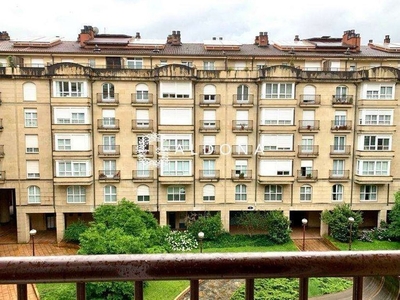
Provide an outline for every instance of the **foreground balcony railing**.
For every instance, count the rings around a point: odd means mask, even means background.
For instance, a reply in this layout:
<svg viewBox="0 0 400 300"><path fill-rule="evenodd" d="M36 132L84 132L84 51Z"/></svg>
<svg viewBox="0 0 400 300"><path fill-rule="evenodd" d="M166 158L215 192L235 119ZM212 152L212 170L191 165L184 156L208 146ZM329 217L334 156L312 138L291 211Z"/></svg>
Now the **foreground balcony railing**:
<svg viewBox="0 0 400 300"><path fill-rule="evenodd" d="M308 279L312 277L353 277L353 299L363 299L363 276L400 276L400 251L332 251L328 252L280 252L258 253L226 253L166 254L110 255L37 256L33 257L0 257L0 284L17 284L18 300L27 300L27 283L76 283L78 300L85 300L85 282L123 281L135 281L135 300L143 299L143 282L151 280L190 280L190 300L199 299L199 279L245 279L246 288L245 299L249 300L254 299L254 280L258 278L299 278L299 300L308 299Z"/></svg>

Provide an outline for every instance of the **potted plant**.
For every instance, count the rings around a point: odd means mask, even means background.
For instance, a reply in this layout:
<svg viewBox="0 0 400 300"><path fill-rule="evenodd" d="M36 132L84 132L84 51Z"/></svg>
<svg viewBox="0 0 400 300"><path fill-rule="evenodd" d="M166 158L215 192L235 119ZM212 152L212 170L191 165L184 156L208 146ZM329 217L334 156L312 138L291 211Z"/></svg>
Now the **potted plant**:
<svg viewBox="0 0 400 300"><path fill-rule="evenodd" d="M245 175L242 171L239 175L239 179L244 179Z"/></svg>
<svg viewBox="0 0 400 300"><path fill-rule="evenodd" d="M107 177L104 173L100 173L99 175L99 179L102 180L103 178L103 180L107 178Z"/></svg>

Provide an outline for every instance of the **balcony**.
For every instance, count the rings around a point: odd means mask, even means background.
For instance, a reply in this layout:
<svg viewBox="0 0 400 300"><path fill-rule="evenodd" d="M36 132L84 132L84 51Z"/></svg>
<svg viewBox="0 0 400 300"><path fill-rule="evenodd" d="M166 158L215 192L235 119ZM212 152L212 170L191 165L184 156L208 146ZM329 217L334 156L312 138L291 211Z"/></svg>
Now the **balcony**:
<svg viewBox="0 0 400 300"><path fill-rule="evenodd" d="M353 95L341 95L343 96L336 95L332 95L332 104L333 106L342 107L351 107L353 104Z"/></svg>
<svg viewBox="0 0 400 300"><path fill-rule="evenodd" d="M254 104L254 95L252 94L243 95L241 94L234 94L233 97L233 107L252 107Z"/></svg>
<svg viewBox="0 0 400 300"><path fill-rule="evenodd" d="M154 180L154 171L152 170L132 170L132 180L135 182L153 182Z"/></svg>
<svg viewBox="0 0 400 300"><path fill-rule="evenodd" d="M288 185L293 184L293 183L295 180L294 176L289 173L291 172L287 171L287 175L281 174L283 175L277 175L279 174L273 175L268 175L262 174L264 175L258 175L258 183L263 184L271 184Z"/></svg>
<svg viewBox="0 0 400 300"><path fill-rule="evenodd" d="M144 145L143 148L139 148L139 146L137 145L132 145L132 156L135 157L142 156L149 157L153 157L154 155L154 146L152 145Z"/></svg>
<svg viewBox="0 0 400 300"><path fill-rule="evenodd" d="M319 107L321 103L321 95L311 94L301 94L300 97L300 101L299 106L302 107Z"/></svg>
<svg viewBox="0 0 400 300"><path fill-rule="evenodd" d="M200 104L199 102L200 107L219 107L221 104L221 96L218 94L213 95L207 94L200 94Z"/></svg>
<svg viewBox="0 0 400 300"><path fill-rule="evenodd" d="M82 300L86 299L85 284L89 282L116 281L134 281L136 300L144 300L144 289L143 285L144 281L181 280L190 280L190 291L191 299L200 299L199 288L200 279L212 280L229 279L245 279L246 300L254 300L254 280L260 278L299 278L299 299L308 300L308 282L310 277L346 277L353 278L353 299L363 299L364 277L377 276L392 276L398 279L400 267L400 252L395 250L390 251L346 251L314 252L280 252L250 253L200 253L178 254L136 254L102 255L87 255L19 257L0 257L0 284L17 284L18 299L24 300L28 299L27 283L76 283L76 299Z"/></svg>
<svg viewBox="0 0 400 300"><path fill-rule="evenodd" d="M199 128L199 132L206 133L216 133L220 131L220 121L218 120L200 120Z"/></svg>
<svg viewBox="0 0 400 300"><path fill-rule="evenodd" d="M303 169L297 171L297 181L300 182L316 182L318 179L318 170L309 170Z"/></svg>
<svg viewBox="0 0 400 300"><path fill-rule="evenodd" d="M200 145L199 148L199 156L204 158L207 157L211 158L214 157L219 157L220 153L220 146L218 145Z"/></svg>
<svg viewBox="0 0 400 300"><path fill-rule="evenodd" d="M153 104L153 94L149 93L145 94L141 93L132 93L131 96L131 105L134 106L152 106Z"/></svg>
<svg viewBox="0 0 400 300"><path fill-rule="evenodd" d="M232 120L232 132L235 133L249 133L253 132L253 120Z"/></svg>
<svg viewBox="0 0 400 300"><path fill-rule="evenodd" d="M98 156L102 158L115 157L119 157L120 155L120 145L98 145Z"/></svg>
<svg viewBox="0 0 400 300"><path fill-rule="evenodd" d="M115 106L119 105L119 95L120 94L116 93L113 95L103 95L103 93L97 93L96 97L98 106Z"/></svg>
<svg viewBox="0 0 400 300"><path fill-rule="evenodd" d="M120 130L119 119L111 118L104 118L102 119L98 119L97 122L97 128L99 132L117 132Z"/></svg>
<svg viewBox="0 0 400 300"><path fill-rule="evenodd" d="M348 170L329 170L329 181L334 182L344 182L349 180L350 178L350 171Z"/></svg>
<svg viewBox="0 0 400 300"><path fill-rule="evenodd" d="M317 145L299 145L298 148L298 152L297 156L300 158L314 158L318 157L319 153L319 146Z"/></svg>
<svg viewBox="0 0 400 300"><path fill-rule="evenodd" d="M298 131L301 133L307 133L318 132L320 129L320 121L318 120L300 120L299 122L299 126Z"/></svg>
<svg viewBox="0 0 400 300"><path fill-rule="evenodd" d="M220 171L218 170L199 170L199 178L200 182L212 182L219 181L220 177Z"/></svg>
<svg viewBox="0 0 400 300"><path fill-rule="evenodd" d="M0 158L3 158L5 155L4 149L4 145L0 145Z"/></svg>
<svg viewBox="0 0 400 300"><path fill-rule="evenodd" d="M234 181L240 181L247 182L252 181L252 171L250 170L236 170L236 169L231 171L231 180Z"/></svg>
<svg viewBox="0 0 400 300"><path fill-rule="evenodd" d="M53 180L54 181L54 185L62 186L79 185L91 185L93 182L93 176L58 176L56 175Z"/></svg>
<svg viewBox="0 0 400 300"><path fill-rule="evenodd" d="M133 119L132 122L132 132L152 132L153 130L153 120L147 119Z"/></svg>
<svg viewBox="0 0 400 300"><path fill-rule="evenodd" d="M339 157L349 157L351 153L351 146L349 145L331 145L330 148L330 157L334 158Z"/></svg>
<svg viewBox="0 0 400 300"><path fill-rule="evenodd" d="M331 132L349 133L352 129L352 121L350 120L343 120L338 121L332 120L331 123Z"/></svg>
<svg viewBox="0 0 400 300"><path fill-rule="evenodd" d="M233 145L232 148L232 157L237 158L248 158L252 157L253 153L253 146L251 145Z"/></svg>
<svg viewBox="0 0 400 300"><path fill-rule="evenodd" d="M121 173L120 170L99 170L98 173L98 179L99 181L108 182L119 182L121 178L120 173Z"/></svg>
<svg viewBox="0 0 400 300"><path fill-rule="evenodd" d="M393 182L393 176L389 175L369 175L359 174L355 174L354 177L354 182L358 184L388 184L392 182Z"/></svg>

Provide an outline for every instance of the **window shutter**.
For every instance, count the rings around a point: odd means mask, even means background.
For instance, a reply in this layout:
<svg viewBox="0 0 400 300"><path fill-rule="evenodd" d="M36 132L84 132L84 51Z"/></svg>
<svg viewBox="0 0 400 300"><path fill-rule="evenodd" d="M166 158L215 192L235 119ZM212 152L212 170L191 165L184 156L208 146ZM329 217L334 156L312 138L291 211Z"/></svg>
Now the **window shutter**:
<svg viewBox="0 0 400 300"><path fill-rule="evenodd" d="M206 85L204 88L204 94L207 95L215 95L216 93L216 87L213 85Z"/></svg>
<svg viewBox="0 0 400 300"><path fill-rule="evenodd" d="M238 110L236 113L236 120L248 120L249 116L249 112L245 110Z"/></svg>
<svg viewBox="0 0 400 300"><path fill-rule="evenodd" d="M214 110L204 110L204 120L216 120L216 111Z"/></svg>
<svg viewBox="0 0 400 300"><path fill-rule="evenodd" d="M192 125L192 109L190 108L161 108L160 111L160 125Z"/></svg>
<svg viewBox="0 0 400 300"><path fill-rule="evenodd" d="M103 118L115 118L115 110L113 109L104 109L103 108L102 113Z"/></svg>
<svg viewBox="0 0 400 300"><path fill-rule="evenodd" d="M36 95L36 85L33 83L25 83L23 86L23 91L24 101L35 101L37 100Z"/></svg>
<svg viewBox="0 0 400 300"><path fill-rule="evenodd" d="M150 194L149 187L145 185L141 185L137 187L137 195L148 195Z"/></svg>
<svg viewBox="0 0 400 300"><path fill-rule="evenodd" d="M33 174L39 174L39 161L27 161L26 164L28 177L37 177L37 176Z"/></svg>
<svg viewBox="0 0 400 300"><path fill-rule="evenodd" d="M139 120L148 120L149 118L149 110L138 110L140 109L136 110L136 118Z"/></svg>
<svg viewBox="0 0 400 300"><path fill-rule="evenodd" d="M36 135L27 135L25 136L26 148L38 148L38 136Z"/></svg>
<svg viewBox="0 0 400 300"><path fill-rule="evenodd" d="M215 196L215 187L213 186L214 185L208 184L203 187L203 196L208 196L206 197Z"/></svg>
<svg viewBox="0 0 400 300"><path fill-rule="evenodd" d="M205 136L204 135L203 140L204 145L215 145L216 139L216 137L214 136Z"/></svg>

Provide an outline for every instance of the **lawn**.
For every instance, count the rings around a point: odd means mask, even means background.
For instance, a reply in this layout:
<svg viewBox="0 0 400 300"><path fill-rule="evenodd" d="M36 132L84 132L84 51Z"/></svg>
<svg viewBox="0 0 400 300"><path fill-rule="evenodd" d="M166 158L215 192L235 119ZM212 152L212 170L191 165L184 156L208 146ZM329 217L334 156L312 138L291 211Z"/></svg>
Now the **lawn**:
<svg viewBox="0 0 400 300"><path fill-rule="evenodd" d="M357 240L353 240L351 244L351 250L356 251L363 251L384 250L400 250L400 242L396 242L384 241L375 240L372 242L365 242ZM336 240L329 236L325 236L325 239L326 238L332 242L336 247L343 251L347 251L349 248L349 243L346 243L340 242Z"/></svg>

